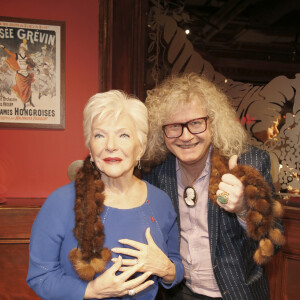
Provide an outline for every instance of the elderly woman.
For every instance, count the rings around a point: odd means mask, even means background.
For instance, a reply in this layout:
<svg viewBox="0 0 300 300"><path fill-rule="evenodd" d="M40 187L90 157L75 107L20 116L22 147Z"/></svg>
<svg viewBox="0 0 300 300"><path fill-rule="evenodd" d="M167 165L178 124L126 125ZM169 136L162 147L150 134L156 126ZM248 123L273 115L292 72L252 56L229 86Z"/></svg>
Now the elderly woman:
<svg viewBox="0 0 300 300"><path fill-rule="evenodd" d="M268 299L269 294L267 277L262 267L280 247L284 241L282 233L283 228L276 218L281 215L281 205L272 198L272 179L270 173L270 161L268 153L247 145L247 135L241 124L237 120L236 115L225 94L218 90L215 85L197 74L192 73L170 77L159 86L148 92L146 103L148 109L150 125L149 148L144 157L152 162L152 169L150 173L144 173L144 178L169 194L179 217L180 237L180 250L185 270L185 282L170 293L170 299L226 299L230 300L253 299Z"/></svg>
<svg viewBox="0 0 300 300"><path fill-rule="evenodd" d="M147 140L148 128L147 110L142 102L119 91L110 91L92 96L84 109L84 131L85 141L90 153L78 173L75 181L54 191L44 203L34 223L31 235L29 269L27 280L30 287L43 299L131 299L155 299L159 282L166 288L171 288L182 280L184 271L179 253L178 229L176 221L176 215L169 197L164 192L134 176L133 172L145 150Z"/></svg>

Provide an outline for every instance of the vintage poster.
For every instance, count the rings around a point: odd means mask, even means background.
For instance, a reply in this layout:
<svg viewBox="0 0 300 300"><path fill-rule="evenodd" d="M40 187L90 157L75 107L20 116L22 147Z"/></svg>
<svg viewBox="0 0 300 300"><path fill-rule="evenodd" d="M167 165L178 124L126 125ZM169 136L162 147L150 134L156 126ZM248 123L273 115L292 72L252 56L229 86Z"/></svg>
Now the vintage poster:
<svg viewBox="0 0 300 300"><path fill-rule="evenodd" d="M65 31L64 22L39 20L16 19L4 17L0 17L0 127L21 127L44 128L63 129L65 120L64 111L64 50L64 35Z"/></svg>

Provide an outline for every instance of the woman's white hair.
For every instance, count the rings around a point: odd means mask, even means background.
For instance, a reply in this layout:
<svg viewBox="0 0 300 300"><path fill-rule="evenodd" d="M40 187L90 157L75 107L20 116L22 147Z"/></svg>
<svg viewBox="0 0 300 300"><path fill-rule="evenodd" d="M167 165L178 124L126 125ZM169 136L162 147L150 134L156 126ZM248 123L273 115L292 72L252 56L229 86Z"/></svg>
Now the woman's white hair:
<svg viewBox="0 0 300 300"><path fill-rule="evenodd" d="M144 154L147 142L148 128L148 115L147 110L143 102L133 96L131 96L122 91L116 90L109 90L111 91L96 94L89 99L84 109L83 114L83 128L86 148L90 149L89 145L92 126L93 122L95 118L102 120L110 117L112 122L117 121L118 117L122 114L126 114L132 117L135 125L138 139L142 148L141 156Z"/></svg>

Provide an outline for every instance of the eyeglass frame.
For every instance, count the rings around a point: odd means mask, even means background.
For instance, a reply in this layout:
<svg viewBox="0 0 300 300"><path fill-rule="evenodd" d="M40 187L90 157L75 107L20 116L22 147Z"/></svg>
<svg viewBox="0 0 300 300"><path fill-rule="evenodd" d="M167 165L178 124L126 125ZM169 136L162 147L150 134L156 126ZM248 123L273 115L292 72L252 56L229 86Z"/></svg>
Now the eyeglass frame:
<svg viewBox="0 0 300 300"><path fill-rule="evenodd" d="M196 118L188 121L184 123L172 123L163 125L162 128L163 131L165 136L168 138L172 139L174 138L178 138L182 136L185 127L186 128L187 128L190 133L193 134L197 134L205 132L207 129L207 121L209 118L209 116L205 116L205 117ZM202 131L194 133L190 131L189 126L188 128L188 123L192 122L193 121L198 120L200 119L205 120L205 129ZM176 137L168 137L165 131L166 126L170 126L168 125L181 125L181 129L182 131L180 135Z"/></svg>

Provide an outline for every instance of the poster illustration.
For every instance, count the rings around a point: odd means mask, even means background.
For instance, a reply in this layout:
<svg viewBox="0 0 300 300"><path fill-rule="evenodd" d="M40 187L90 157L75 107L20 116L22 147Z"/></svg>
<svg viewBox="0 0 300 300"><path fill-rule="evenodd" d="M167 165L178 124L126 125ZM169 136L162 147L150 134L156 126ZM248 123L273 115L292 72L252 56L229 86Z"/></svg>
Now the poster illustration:
<svg viewBox="0 0 300 300"><path fill-rule="evenodd" d="M0 127L24 127L39 128L64 129L65 116L64 105L64 98L65 80L64 76L65 60L64 54L65 50L65 22L42 20L32 20L0 17Z"/></svg>

